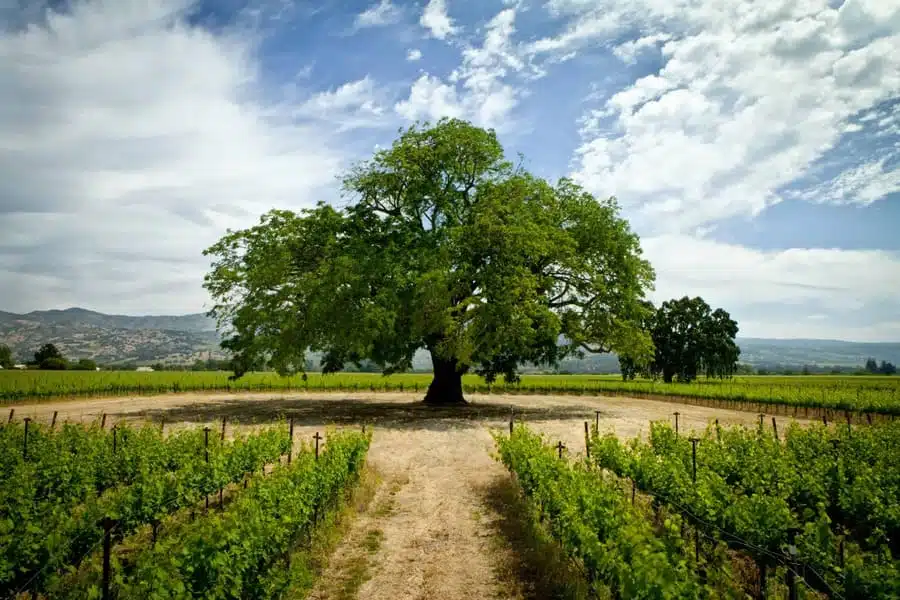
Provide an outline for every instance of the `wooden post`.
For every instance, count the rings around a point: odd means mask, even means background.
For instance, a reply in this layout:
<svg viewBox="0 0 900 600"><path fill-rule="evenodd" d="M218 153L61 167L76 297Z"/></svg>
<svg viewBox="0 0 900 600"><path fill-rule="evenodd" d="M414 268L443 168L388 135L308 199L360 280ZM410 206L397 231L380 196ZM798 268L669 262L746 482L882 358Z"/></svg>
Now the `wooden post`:
<svg viewBox="0 0 900 600"><path fill-rule="evenodd" d="M318 460L319 458L319 443L322 438L322 437L319 432L316 432L314 436L313 435L315 442L315 459Z"/></svg>
<svg viewBox="0 0 900 600"><path fill-rule="evenodd" d="M759 414L759 430L761 434L763 430L763 423L765 415L766 414Z"/></svg>
<svg viewBox="0 0 900 600"><path fill-rule="evenodd" d="M165 434L164 433L166 422L165 418L164 416L161 420L160 427L160 434L161 436Z"/></svg>
<svg viewBox="0 0 900 600"><path fill-rule="evenodd" d="M677 411L673 413L675 418L675 429L676 437L679 433L679 417L680 413Z"/></svg>
<svg viewBox="0 0 900 600"><path fill-rule="evenodd" d="M289 419L289 441L290 439L287 461L289 465L292 463L293 445L294 433L294 418L292 415Z"/></svg>
<svg viewBox="0 0 900 600"><path fill-rule="evenodd" d="M30 417L24 417L24 429L23 452L23 459L27 461L28 440L29 426L31 419Z"/></svg>
<svg viewBox="0 0 900 600"><path fill-rule="evenodd" d="M717 436L717 440L721 442L721 431L718 418L716 418L715 421L715 425Z"/></svg>
<svg viewBox="0 0 900 600"><path fill-rule="evenodd" d="M107 417L106 413L104 411L101 416L101 430L105 429L105 428Z"/></svg>
<svg viewBox="0 0 900 600"><path fill-rule="evenodd" d="M561 460L562 456L562 452L566 447L560 440L557 445L558 452L558 456Z"/></svg>
<svg viewBox="0 0 900 600"><path fill-rule="evenodd" d="M636 486L634 479L632 479L631 503L633 505L635 504Z"/></svg>
<svg viewBox="0 0 900 600"><path fill-rule="evenodd" d="M589 425L587 421L585 421L584 424L585 443L586 455L587 458L590 458L590 442L589 429Z"/></svg>
<svg viewBox="0 0 900 600"><path fill-rule="evenodd" d="M7 423L11 423L13 420L15 412L15 408L11 408L9 414L8 420Z"/></svg>
<svg viewBox="0 0 900 600"><path fill-rule="evenodd" d="M55 425L56 425L58 415L58 411L54 411L52 418L50 427L51 431L55 429Z"/></svg>
<svg viewBox="0 0 900 600"><path fill-rule="evenodd" d="M688 439L692 444L692 481L696 484L696 456L697 444L701 439L694 437Z"/></svg>
<svg viewBox="0 0 900 600"><path fill-rule="evenodd" d="M509 431L510 435L512 435L514 428L514 418L511 413L509 421Z"/></svg>
<svg viewBox="0 0 900 600"><path fill-rule="evenodd" d="M779 440L777 425L776 418L774 415L772 418L772 423L774 435L776 441L780 441Z"/></svg>
<svg viewBox="0 0 900 600"><path fill-rule="evenodd" d="M601 411L597 410L595 412L595 428L599 433L599 417L601 413Z"/></svg>
<svg viewBox="0 0 900 600"><path fill-rule="evenodd" d="M221 433L220 440L223 441L225 440L226 431L226 427L227 417L223 416L222 418Z"/></svg>
<svg viewBox="0 0 900 600"><path fill-rule="evenodd" d="M206 426L204 429L204 440L205 462L209 466L209 452L208 447L210 427ZM209 505L209 497L208 492L205 496L205 510L208 511Z"/></svg>
<svg viewBox="0 0 900 600"><path fill-rule="evenodd" d="M118 429L115 425L112 429L112 452L114 456L117 452L117 433Z"/></svg>

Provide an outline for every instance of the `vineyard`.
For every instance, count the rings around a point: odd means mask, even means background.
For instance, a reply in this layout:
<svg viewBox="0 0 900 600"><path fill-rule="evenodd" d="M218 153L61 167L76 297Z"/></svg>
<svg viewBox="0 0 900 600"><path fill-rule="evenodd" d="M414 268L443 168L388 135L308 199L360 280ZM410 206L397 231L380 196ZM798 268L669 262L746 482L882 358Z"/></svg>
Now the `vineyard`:
<svg viewBox="0 0 900 600"><path fill-rule="evenodd" d="M292 587L309 584L308 567L301 558L291 561L324 516L335 509L360 473L371 436L357 433L331 433L320 449L319 440L294 447L293 425L286 423L227 439L223 432L193 428L163 436L160 426L136 427L120 424L108 430L103 424L50 426L28 421L3 424L0 435L0 597L16 596L64 598L236 598L277 596Z"/></svg>
<svg viewBox="0 0 900 600"><path fill-rule="evenodd" d="M524 375L518 384L506 384L502 380L489 386L480 376L468 375L464 377L465 393L612 394L671 398L692 402L699 400L737 404L744 403L814 409L893 415L900 414L900 377L868 376L746 376L728 380L702 380L689 384L638 381L624 382L616 376L576 375ZM311 390L336 391L363 391L424 392L431 380L431 374L402 374L385 377L378 374L346 373L327 375L311 373L305 379L300 376L282 378L272 373L252 373L232 382L227 372L84 372L0 371L0 399L6 402L63 397L222 391L231 392L279 392Z"/></svg>
<svg viewBox="0 0 900 600"><path fill-rule="evenodd" d="M575 462L564 458L562 445L555 448L522 425L507 435L495 434L502 462L512 471L535 512L535 517L579 566L599 597L644 598L730 598L734 597L779 598L818 597L856 599L900 597L900 473L895 462L900 453L900 426L891 422L867 427L790 425L785 432L762 426L757 430L711 426L699 438L681 435L667 423L653 423L647 440L635 439L625 444L612 434L601 435L594 426L586 437L589 451L586 458Z"/></svg>

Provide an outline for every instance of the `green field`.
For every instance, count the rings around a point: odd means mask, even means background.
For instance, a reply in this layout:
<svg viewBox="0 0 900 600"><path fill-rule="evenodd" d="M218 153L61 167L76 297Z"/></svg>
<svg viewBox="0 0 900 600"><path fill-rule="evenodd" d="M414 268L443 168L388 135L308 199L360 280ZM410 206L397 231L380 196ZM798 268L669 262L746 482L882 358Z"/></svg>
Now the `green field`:
<svg viewBox="0 0 900 600"><path fill-rule="evenodd" d="M587 394L614 393L729 400L900 415L900 378L877 376L746 376L724 381L702 380L689 384L668 384L644 380L624 382L617 376L579 375L525 375L519 384L505 384L501 381L489 386L479 377L470 374L463 379L466 393L564 393ZM255 391L328 390L353 391L403 391L424 392L432 377L428 373L404 374L385 377L378 374L346 373L326 375L311 372L305 382L300 376L284 378L272 373L249 374L237 381L229 381L227 372L91 372L3 371L0 375L0 399L6 403L38 399L133 394L143 395L195 391Z"/></svg>

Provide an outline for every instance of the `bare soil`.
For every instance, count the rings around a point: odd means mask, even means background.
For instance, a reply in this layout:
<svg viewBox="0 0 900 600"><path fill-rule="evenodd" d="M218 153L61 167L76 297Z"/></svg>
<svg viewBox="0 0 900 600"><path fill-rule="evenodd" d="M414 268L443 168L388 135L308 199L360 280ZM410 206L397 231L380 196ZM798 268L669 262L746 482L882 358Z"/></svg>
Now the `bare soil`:
<svg viewBox="0 0 900 600"><path fill-rule="evenodd" d="M70 401L15 406L17 419L29 416L46 423L58 410L58 420L89 421L106 414L108 426L118 421L165 420L166 428L203 425L219 426L224 416L231 429L274 422L293 416L297 440L311 441L314 433L333 427L375 427L369 461L383 479L368 510L355 519L311 597L317 600L337 600L349 597L373 599L444 599L451 600L539 598L533 582L522 581L517 547L496 538L506 515L491 498L509 476L494 458L490 428L506 428L511 415L564 444L571 453L584 452L584 421L593 422L599 410L599 427L627 438L647 433L650 420L671 419L678 412L681 431L700 430L716 418L722 425L737 424L756 425L759 417L751 413L621 397L583 396L470 395L468 406L444 408L425 406L417 395L405 393L333 393L313 392L284 394L193 394ZM348 583L345 571L348 564L353 564L355 581ZM786 427L790 419L779 416L779 428Z"/></svg>

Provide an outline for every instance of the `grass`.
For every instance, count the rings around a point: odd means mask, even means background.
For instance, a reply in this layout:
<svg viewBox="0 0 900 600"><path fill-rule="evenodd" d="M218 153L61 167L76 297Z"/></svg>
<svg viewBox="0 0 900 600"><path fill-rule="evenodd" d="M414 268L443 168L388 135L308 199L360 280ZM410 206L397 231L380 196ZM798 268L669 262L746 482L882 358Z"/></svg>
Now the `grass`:
<svg viewBox="0 0 900 600"><path fill-rule="evenodd" d="M490 385L475 375L464 376L465 393L611 394L692 399L697 398L891 414L900 414L900 377L872 376L740 376L730 380L700 380L687 384L642 380L624 382L616 375L524 375L518 384L507 384L502 381ZM231 382L227 372L90 372L0 371L0 401L10 402L59 398L119 395L146 395L185 392L284 392L313 390L355 392L373 392L380 391L424 393L432 376L426 373L399 374L386 377L370 373L309 374L305 381L300 376L283 378L273 373L253 373Z"/></svg>

